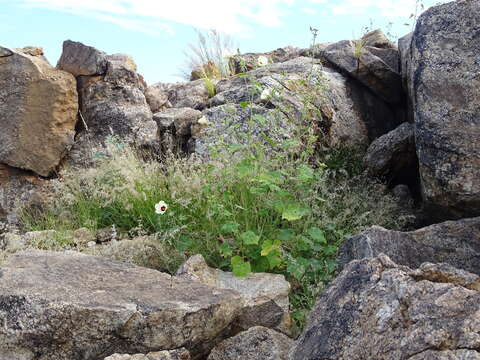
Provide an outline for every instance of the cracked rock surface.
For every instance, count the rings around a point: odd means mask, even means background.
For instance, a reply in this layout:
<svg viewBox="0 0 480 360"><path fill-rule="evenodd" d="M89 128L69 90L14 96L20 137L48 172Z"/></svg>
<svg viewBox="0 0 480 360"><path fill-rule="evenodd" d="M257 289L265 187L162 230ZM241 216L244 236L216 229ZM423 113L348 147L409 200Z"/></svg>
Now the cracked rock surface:
<svg viewBox="0 0 480 360"><path fill-rule="evenodd" d="M426 360L447 359L466 360L480 359L480 278L476 275L457 269L445 264L423 264L417 271L396 264L383 254L376 258L352 261L339 276L320 296L313 311L311 312L306 330L299 339L291 355L291 360L363 360L367 359L386 360Z"/></svg>
<svg viewBox="0 0 480 360"><path fill-rule="evenodd" d="M93 360L102 359L115 353L145 353L184 347L191 351L194 359L206 355L209 350L206 345L226 330L237 315L241 305L238 301L238 294L230 290L218 289L198 283L177 278L153 270L72 252L53 252L30 250L10 256L0 269L0 356L0 360Z"/></svg>

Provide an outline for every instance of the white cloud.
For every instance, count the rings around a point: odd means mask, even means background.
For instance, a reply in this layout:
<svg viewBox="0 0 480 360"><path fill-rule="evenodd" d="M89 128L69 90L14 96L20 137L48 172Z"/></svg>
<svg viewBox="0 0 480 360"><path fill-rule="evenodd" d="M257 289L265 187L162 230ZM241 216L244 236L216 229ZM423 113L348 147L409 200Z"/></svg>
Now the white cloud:
<svg viewBox="0 0 480 360"><path fill-rule="evenodd" d="M190 25L202 29L209 29L213 28L226 33L240 35L253 31L248 23L272 27L281 25L283 16L287 15L283 7L292 5L295 0L237 0L233 1L217 0L202 1L198 0L175 0L171 1L147 0L19 0L20 5L28 7L41 7L53 10L93 17L114 23L130 29L154 34L173 31L168 22L173 22Z"/></svg>
<svg viewBox="0 0 480 360"><path fill-rule="evenodd" d="M330 15L364 15L374 17L382 16L391 17L407 17L414 11L417 1L413 0L17 0L21 6L50 8L49 9L92 17L117 24L125 28L152 34L173 33L173 23L179 23L193 26L202 29L209 29L214 28L222 32L239 36L253 34L253 26L258 25L273 27L280 26L295 5L301 12L311 15L328 13ZM435 0L426 0L432 3Z"/></svg>

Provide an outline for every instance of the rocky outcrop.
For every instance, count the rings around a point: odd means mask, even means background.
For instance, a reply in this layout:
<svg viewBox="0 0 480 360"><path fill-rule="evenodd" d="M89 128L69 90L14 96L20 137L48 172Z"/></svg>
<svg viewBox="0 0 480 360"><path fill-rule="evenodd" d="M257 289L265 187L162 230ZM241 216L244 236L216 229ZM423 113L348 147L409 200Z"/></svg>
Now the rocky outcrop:
<svg viewBox="0 0 480 360"><path fill-rule="evenodd" d="M119 54L105 56L106 70L104 74L97 76L78 76L78 83L80 99L81 128L69 157L70 164L82 166L91 166L93 161L96 156L108 154L107 139L119 138L122 143L127 143L136 147L147 148L155 150L159 148L158 135L158 128L144 94L146 88L146 84L142 77L136 71L136 66L132 58L127 55ZM86 46L77 46L81 54L81 58L91 56L91 52L100 53L96 49ZM67 53L63 57L69 59L69 47L67 46Z"/></svg>
<svg viewBox="0 0 480 360"><path fill-rule="evenodd" d="M392 231L376 226L346 240L342 245L340 251L340 267L347 265L351 260L375 257L382 253L386 254L396 263L414 268L419 267L423 262L447 263L455 267L480 275L480 218L474 218L455 221L450 221L433 225L414 231L408 232Z"/></svg>
<svg viewBox="0 0 480 360"><path fill-rule="evenodd" d="M197 281L207 285L222 289L230 289L240 293L244 301L243 307L238 318L236 319L235 326L241 330L246 330L254 326L261 326L275 329L287 334L291 334L291 320L289 312L289 299L290 285L285 279L283 275L270 274L266 273L253 273L245 278L238 278L231 273L209 267L206 263L202 255L195 255L189 259L178 269L177 276L188 280Z"/></svg>
<svg viewBox="0 0 480 360"><path fill-rule="evenodd" d="M413 92L411 96L414 108L416 145L419 162L423 196L436 218L475 216L480 215L480 128L478 120L480 116L480 77L480 62L478 58L480 51L480 38L478 34L480 5L479 1L459 0L428 9L419 19L412 40L410 65L408 75L408 80Z"/></svg>
<svg viewBox="0 0 480 360"><path fill-rule="evenodd" d="M127 354L115 354L105 358L104 360L189 360L191 359L190 355L188 351L184 349L177 350L156 352L149 353L144 355L142 354L129 355Z"/></svg>
<svg viewBox="0 0 480 360"><path fill-rule="evenodd" d="M93 47L87 46L79 42L75 42L67 39L63 44L63 50L60 58L57 64L57 68L68 72L75 76L86 75L102 75L106 73L107 69L107 54Z"/></svg>
<svg viewBox="0 0 480 360"><path fill-rule="evenodd" d="M157 271L72 252L57 253L32 250L11 255L0 269L0 340L0 360L41 360L100 359L115 353L145 353L184 347L191 351L194 358L200 357L208 352L210 342L227 330L241 308L237 293L230 290L218 289L195 282L179 279Z"/></svg>
<svg viewBox="0 0 480 360"><path fill-rule="evenodd" d="M209 355L208 360L288 360L288 354L293 346L293 340L282 334L270 329L258 326L252 328L224 341L215 347Z"/></svg>
<svg viewBox="0 0 480 360"><path fill-rule="evenodd" d="M391 182L393 181L400 182L410 179L415 182L418 177L418 171L414 135L414 126L409 123L404 123L396 129L376 139L370 145L364 158L364 163L369 175L383 178Z"/></svg>
<svg viewBox="0 0 480 360"><path fill-rule="evenodd" d="M351 77L356 79L385 101L392 104L398 104L402 102L403 96L401 81L398 49L386 39L386 38L379 30L365 35L362 39L353 41L345 40L330 45L323 50L321 54L326 59Z"/></svg>
<svg viewBox="0 0 480 360"><path fill-rule="evenodd" d="M78 103L75 79L70 74L53 68L42 55L41 51L32 51L27 48L14 50L1 47L3 55L0 59L0 163L23 169L31 170L42 176L50 176L72 145L77 117Z"/></svg>
<svg viewBox="0 0 480 360"><path fill-rule="evenodd" d="M258 141L259 137L269 137L279 144L292 136L295 124L304 123L307 116L307 120L317 131L323 142L332 145L341 145L357 146L366 148L371 141L398 126L398 119L389 106L350 79L331 69L322 67L320 61L310 58L301 57L280 63L274 63L252 70L243 77L236 77L220 80L216 85L216 95L210 99L210 108L203 111L209 125L198 128L203 131L193 131L193 147L198 154L205 154L212 145L219 142L230 144L245 143L245 137L239 138L240 133L251 135L254 141Z"/></svg>
<svg viewBox="0 0 480 360"><path fill-rule="evenodd" d="M307 328L296 344L291 356L291 360L353 360L376 359L390 360L425 359L479 359L478 334L480 330L480 280L478 276L444 265L426 264L416 271L394 264L386 255L375 258L351 262L321 295L309 317Z"/></svg>

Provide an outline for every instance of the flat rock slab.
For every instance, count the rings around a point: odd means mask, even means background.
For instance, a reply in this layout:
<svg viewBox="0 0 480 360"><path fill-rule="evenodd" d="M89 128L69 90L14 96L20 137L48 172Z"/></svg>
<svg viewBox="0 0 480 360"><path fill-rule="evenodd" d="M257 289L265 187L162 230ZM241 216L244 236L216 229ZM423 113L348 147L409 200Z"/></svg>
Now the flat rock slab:
<svg viewBox="0 0 480 360"><path fill-rule="evenodd" d="M198 283L176 278L157 271L72 252L49 252L37 250L30 250L10 256L0 269L0 360L78 360L100 359L116 353L145 353L184 347L201 357L206 344L225 330L237 315L241 305L235 291L219 289Z"/></svg>
<svg viewBox="0 0 480 360"><path fill-rule="evenodd" d="M341 246L339 260L341 269L352 260L375 257L383 253L387 255L396 263L414 268L418 268L423 262L447 263L458 268L480 275L480 217L469 219L464 219L457 221L449 221L433 225L414 231L408 232L392 231L376 226L370 228L361 233L346 240Z"/></svg>

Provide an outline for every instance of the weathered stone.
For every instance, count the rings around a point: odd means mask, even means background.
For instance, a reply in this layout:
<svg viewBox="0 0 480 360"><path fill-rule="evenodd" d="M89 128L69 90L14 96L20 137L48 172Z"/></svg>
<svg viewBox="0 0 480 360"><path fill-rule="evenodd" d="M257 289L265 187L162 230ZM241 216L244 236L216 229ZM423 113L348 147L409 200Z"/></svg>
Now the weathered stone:
<svg viewBox="0 0 480 360"><path fill-rule="evenodd" d="M381 49L395 49L396 47L380 29L376 29L376 30L371 31L362 36L362 39L365 47L366 46L373 47Z"/></svg>
<svg viewBox="0 0 480 360"><path fill-rule="evenodd" d="M13 51L7 48L0 46L0 57L6 57L11 56L15 53Z"/></svg>
<svg viewBox="0 0 480 360"><path fill-rule="evenodd" d="M429 264L416 271L395 264L387 257L383 255L377 258L351 262L319 297L314 309L310 314L307 327L295 346L291 356L292 360L353 360L376 359L391 360L424 359L480 359L478 347L480 327L480 297L478 276L459 271L447 266Z"/></svg>
<svg viewBox="0 0 480 360"><path fill-rule="evenodd" d="M152 112L155 113L165 109L166 108L170 108L171 106L170 102L169 102L167 93L160 88L153 86L148 86L145 92L145 96L148 103Z"/></svg>
<svg viewBox="0 0 480 360"><path fill-rule="evenodd" d="M369 39L369 37L354 41L341 41L330 45L322 51L322 56L346 73L359 81L381 98L388 103L395 104L402 103L403 95L399 70L399 54L397 49L389 48L380 48L366 45L369 43L376 44L376 39ZM359 48L358 52L355 47Z"/></svg>
<svg viewBox="0 0 480 360"><path fill-rule="evenodd" d="M364 158L364 163L370 176L382 177L390 181L408 177L415 177L418 173L418 168L415 148L414 129L413 125L409 123L404 123L396 129L378 138L371 143Z"/></svg>
<svg viewBox="0 0 480 360"><path fill-rule="evenodd" d="M63 44L63 49L62 54L57 64L57 68L68 72L75 76L86 75L102 75L106 73L107 67L107 54L93 47L85 45L79 42L75 42L67 39Z"/></svg>
<svg viewBox="0 0 480 360"><path fill-rule="evenodd" d="M354 259L371 258L383 253L392 258L396 263L414 268L419 267L423 262L447 263L458 268L466 270L473 273L480 274L480 218L457 220L433 225L414 231L408 232L392 231L376 226L368 229L360 234L347 239L341 246L339 262L341 268Z"/></svg>
<svg viewBox="0 0 480 360"><path fill-rule="evenodd" d="M207 107L211 94L209 94L204 78L198 80L185 83L158 83L151 86L167 94L168 100L173 107L186 107L198 110L202 110ZM214 85L217 80L212 80Z"/></svg>
<svg viewBox="0 0 480 360"><path fill-rule="evenodd" d="M222 289L230 289L239 292L245 301L240 315L235 324L241 329L245 330L253 326L262 326L270 328L274 328L281 332L289 334L291 330L291 319L289 313L289 299L290 285L285 279L283 275L279 275L266 273L253 273L245 278L240 278L236 277L231 273L209 267L201 255L195 255L179 268L177 275L185 279L199 282Z"/></svg>
<svg viewBox="0 0 480 360"><path fill-rule="evenodd" d="M10 224L17 224L19 220L19 216L21 211L29 209L35 211L41 210L48 198L49 194L49 181L41 179L30 172L24 171L0 164L0 221L4 221Z"/></svg>
<svg viewBox="0 0 480 360"><path fill-rule="evenodd" d="M250 71L265 65L263 62L265 57L269 63L279 63L287 61L293 59L301 55L302 50L298 48L289 46L283 48L279 48L270 52L264 53L248 53L234 56L230 57L229 65L231 70L232 70L233 74L238 74Z"/></svg>
<svg viewBox="0 0 480 360"><path fill-rule="evenodd" d="M215 347L209 355L208 360L288 360L288 354L294 344L293 340L282 334L267 328L258 326L252 328L224 341Z"/></svg>
<svg viewBox="0 0 480 360"><path fill-rule="evenodd" d="M407 95L407 113L406 118L409 123L414 123L414 113L412 100L412 96L413 92L412 85L408 80L409 75L411 71L411 47L413 32L412 32L398 40L398 47L400 55L400 69L402 81L402 86L404 91Z"/></svg>
<svg viewBox="0 0 480 360"><path fill-rule="evenodd" d="M480 86L480 38L479 34L480 24L480 1L461 0L430 8L420 16L413 36L411 48L411 65L408 78L413 90L412 99L415 112L415 133L424 201L432 210L432 216L439 218L448 218L480 215L480 94L478 90Z"/></svg>
<svg viewBox="0 0 480 360"><path fill-rule="evenodd" d="M129 56L121 54L107 56L107 68L105 76L79 76L79 83L81 102L81 114L83 129L77 136L74 147L69 155L71 164L88 167L93 165L94 158L99 155L109 155L109 150L106 141L116 136L117 141L139 147L157 150L159 144L157 124L152 120L153 116L144 94L146 84L142 77L135 72L136 67L133 61Z"/></svg>
<svg viewBox="0 0 480 360"><path fill-rule="evenodd" d="M31 170L42 176L49 176L72 145L78 108L78 103L75 78L70 74L53 68L40 56L32 56L22 52L8 50L14 54L0 58L0 126L2 130L0 134L0 162L19 168Z"/></svg>
<svg viewBox="0 0 480 360"><path fill-rule="evenodd" d="M170 108L154 114L153 120L156 121L160 131L166 130L172 126L177 136L189 136L191 133L191 125L203 116L200 111L189 108Z"/></svg>
<svg viewBox="0 0 480 360"><path fill-rule="evenodd" d="M180 349L178 350L164 351L158 352L154 352L143 355L144 354L127 355L129 354L114 354L110 356L105 358L104 360L189 360L191 359L190 355L188 351L184 349Z"/></svg>
<svg viewBox="0 0 480 360"><path fill-rule="evenodd" d="M414 201L411 190L410 189L407 185L403 184L398 184L400 185L396 185L392 190L392 193L395 198L399 201L399 203L405 206L412 206Z"/></svg>
<svg viewBox="0 0 480 360"><path fill-rule="evenodd" d="M0 321L3 325L0 329L0 360L62 360L79 359L92 360L106 357L113 353L146 353L154 351L177 349L183 347L193 352L195 359L205 354L205 345L222 333L236 317L241 307L237 293L231 290L217 289L199 283L171 277L157 271L72 252L57 253L32 250L10 256L0 270Z"/></svg>
<svg viewBox="0 0 480 360"><path fill-rule="evenodd" d="M243 145L247 146L255 141L266 143L265 138L271 138L273 143L279 146L287 139L291 137L293 124L279 111L272 110L253 104L246 107L236 104L229 104L211 108L204 111L204 123L197 123L192 125L192 137L189 144L191 151L201 156L208 156L213 151L232 145Z"/></svg>

